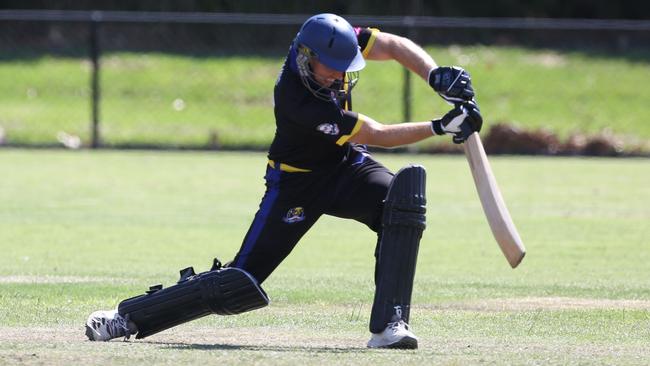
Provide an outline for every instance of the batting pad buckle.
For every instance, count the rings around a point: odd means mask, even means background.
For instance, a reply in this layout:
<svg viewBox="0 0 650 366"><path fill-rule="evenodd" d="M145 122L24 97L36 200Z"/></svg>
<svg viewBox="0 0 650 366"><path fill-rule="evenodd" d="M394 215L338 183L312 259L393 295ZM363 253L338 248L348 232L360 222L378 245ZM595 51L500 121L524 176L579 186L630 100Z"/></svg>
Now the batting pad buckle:
<svg viewBox="0 0 650 366"><path fill-rule="evenodd" d="M221 269L223 267L222 262L217 258L215 258L214 257L212 266L210 270L213 271Z"/></svg>
<svg viewBox="0 0 650 366"><path fill-rule="evenodd" d="M180 278L178 282L179 283L183 282L190 278L191 277L196 275L195 271L194 271L193 267L188 267L179 271L180 273Z"/></svg>
<svg viewBox="0 0 650 366"><path fill-rule="evenodd" d="M158 285L153 285L148 288L150 289L146 291L146 294L151 294L156 292L162 289L163 287L163 285L161 284L156 284Z"/></svg>

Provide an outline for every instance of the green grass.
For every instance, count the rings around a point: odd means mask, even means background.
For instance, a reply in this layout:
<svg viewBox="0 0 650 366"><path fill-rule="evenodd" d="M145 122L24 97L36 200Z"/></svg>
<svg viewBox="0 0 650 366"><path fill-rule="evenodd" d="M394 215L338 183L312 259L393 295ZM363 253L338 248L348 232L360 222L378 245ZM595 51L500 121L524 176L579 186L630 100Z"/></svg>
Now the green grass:
<svg viewBox="0 0 650 366"><path fill-rule="evenodd" d="M206 146L214 133L222 146L266 145L273 138L274 127L272 89L283 59L282 53L272 57L235 56L227 57L197 57L159 53L135 53L116 52L103 55L101 78L102 90L101 118L104 141L110 144L152 144ZM650 99L649 89L635 86L650 84L650 56L642 52L635 57L602 56L574 51L532 50L510 47L453 47L427 48L440 65L459 64L471 71L487 126L499 122L509 122L526 128L546 128L564 137L576 132L591 133L610 131L630 141L650 139L650 114L645 102ZM57 132L62 131L81 136L86 144L89 140L89 63L85 59L65 57L43 56L31 59L9 59L0 62L0 112L0 126L5 129L7 142L48 144L56 143ZM395 62L370 62L363 72L355 94L355 109L382 122L393 123L402 121L402 68ZM426 120L439 116L449 108L417 77L413 77L413 120Z"/></svg>
<svg viewBox="0 0 650 366"><path fill-rule="evenodd" d="M411 161L423 164L428 170L428 226L421 243L413 300L412 326L420 338L420 350L413 352L368 351L364 349L372 295L374 235L359 223L323 217L264 285L273 302L265 309L233 317L208 317L138 342L97 344L84 341L82 323L92 310L113 307L124 298L141 293L151 283L173 284L178 269L193 265L197 271L207 270L214 255L228 261L237 250L263 194L264 153L83 152L0 150L0 252L0 364L149 363L160 364L214 362L252 364L345 364L366 365L391 362L403 364L613 364L639 364L650 356L646 345L650 339L650 239L649 174L647 159L491 158L496 176L529 253L518 270L511 270L494 242L482 212L466 162L459 156L379 155L380 159L393 170Z"/></svg>

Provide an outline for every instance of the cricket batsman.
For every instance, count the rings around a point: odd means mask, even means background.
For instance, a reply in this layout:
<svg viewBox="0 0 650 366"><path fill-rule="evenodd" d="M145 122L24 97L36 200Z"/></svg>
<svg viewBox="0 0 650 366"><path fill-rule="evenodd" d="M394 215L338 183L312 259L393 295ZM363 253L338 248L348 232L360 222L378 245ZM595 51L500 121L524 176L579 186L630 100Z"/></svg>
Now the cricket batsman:
<svg viewBox="0 0 650 366"><path fill-rule="evenodd" d="M269 150L265 176L266 190L254 219L235 258L224 266L217 260L210 271L195 274L191 267L182 270L179 282L169 287L153 286L144 294L122 301L115 310L92 312L86 323L86 334L91 341L103 341L137 334L136 338L142 338L209 314L232 315L264 307L270 300L261 285L289 254L302 237L323 214L359 221L377 234L375 278L376 289L370 319L368 348L416 349L418 340L409 326L410 303L419 244L425 225L425 172L422 166L410 165L393 174L366 150L367 145L389 148L410 144L437 135L452 135L455 142L463 142L468 132L480 131L482 120L468 73L459 67L439 67L425 51L409 39L372 28L354 28L342 17L332 14L318 14L306 20L292 43L274 89L274 111L277 129ZM351 92L359 80L359 71L364 68L367 60L394 60L418 75L455 108L440 118L431 121L383 124L366 115L352 111Z"/></svg>

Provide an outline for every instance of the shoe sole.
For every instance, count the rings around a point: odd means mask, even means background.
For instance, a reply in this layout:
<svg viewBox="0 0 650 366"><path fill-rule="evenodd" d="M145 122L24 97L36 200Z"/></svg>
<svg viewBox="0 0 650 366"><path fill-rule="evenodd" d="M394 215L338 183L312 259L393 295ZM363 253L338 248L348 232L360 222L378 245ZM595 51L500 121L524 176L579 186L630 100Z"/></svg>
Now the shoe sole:
<svg viewBox="0 0 650 366"><path fill-rule="evenodd" d="M418 343L417 339L408 336L395 343L391 344L384 348L395 349L417 349L418 347Z"/></svg>
<svg viewBox="0 0 650 366"><path fill-rule="evenodd" d="M369 346L369 348L390 349L417 349L418 347L418 342L416 338L406 336L397 342L387 345L377 347L373 347Z"/></svg>

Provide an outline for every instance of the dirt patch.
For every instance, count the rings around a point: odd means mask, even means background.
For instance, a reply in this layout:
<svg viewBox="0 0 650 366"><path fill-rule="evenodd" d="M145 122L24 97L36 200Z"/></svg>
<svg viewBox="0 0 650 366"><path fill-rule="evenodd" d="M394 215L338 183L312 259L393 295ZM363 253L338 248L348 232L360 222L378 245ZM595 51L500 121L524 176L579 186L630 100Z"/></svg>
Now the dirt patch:
<svg viewBox="0 0 650 366"><path fill-rule="evenodd" d="M258 349L266 347L296 349L302 346L287 346L290 345L307 345L311 348L319 348L335 350L365 349L366 334L337 334L336 339L332 339L331 333L325 332L315 332L307 334L303 332L293 332L282 327L229 328L207 327L197 327L189 323L165 331L142 340L132 338L128 341L168 348L190 349L195 348L228 349ZM85 335L83 326L74 327L68 326L53 327L0 327L0 338L1 342L57 343L86 342L90 344ZM121 342L119 338L110 343ZM271 336L274 334L281 334L281 336Z"/></svg>
<svg viewBox="0 0 650 366"><path fill-rule="evenodd" d="M289 328L279 327L233 328L198 328L192 327L191 337L188 337L188 331L181 328L172 329L138 342L143 342L160 345L172 348L211 348L238 349L283 348L295 350L300 348L338 350L365 349L367 338L366 333L352 334L338 334L334 338L330 332L315 332L293 331Z"/></svg>
<svg viewBox="0 0 650 366"><path fill-rule="evenodd" d="M360 366L382 364L403 364L418 365L443 364L463 365L472 364L628 364L633 365L647 363L648 351L646 342L619 343L614 341L590 342L561 337L531 338L508 333L483 335L480 331L470 335L463 333L438 335L430 333L421 336L418 351L368 350L365 346L367 330L335 332L288 324L284 326L223 328L212 326L185 324L142 340L101 342L97 343L86 340L81 327L61 326L45 327L0 327L0 364L27 364L42 365L97 364L130 365L142 363L153 364L242 364L286 365L305 364L334 364Z"/></svg>
<svg viewBox="0 0 650 366"><path fill-rule="evenodd" d="M561 155L566 156L648 156L650 152L650 142L627 136L620 136L613 134L611 130L604 130L599 133L591 134L575 133L565 139L562 138L552 131L544 129L525 129L503 121L489 126L488 130L481 133L483 144L487 154ZM442 143L423 148L422 152L431 153L462 153L462 146Z"/></svg>
<svg viewBox="0 0 650 366"><path fill-rule="evenodd" d="M650 300L601 299L578 298L562 297L528 297L524 298L486 299L463 302L455 302L432 306L438 309L452 309L476 311L518 311L543 310L579 310L612 309L650 310Z"/></svg>
<svg viewBox="0 0 650 366"><path fill-rule="evenodd" d="M595 135L575 134L571 135L566 141L562 141L558 136L550 131L543 129L528 130L505 123L497 123L491 127L484 139L486 153L493 154L564 155L609 156L625 155L625 144L621 138L614 135L611 131L607 130ZM638 152L638 146L627 153Z"/></svg>
<svg viewBox="0 0 650 366"><path fill-rule="evenodd" d="M25 342L42 343L51 342L55 343L76 341L80 340L84 333L83 327L57 326L51 327L0 327L0 339L3 342Z"/></svg>
<svg viewBox="0 0 650 366"><path fill-rule="evenodd" d="M19 363L54 364L70 364L56 360L70 359L73 363L98 364L97 360L105 361L117 355L128 358L162 357L169 365L181 355L177 351L202 351L189 353L191 358L211 358L217 351L222 357L233 351L230 356L238 359L244 357L255 358L280 356L299 359L305 355L310 359L322 357L352 361L356 356L361 365L370 364L366 358L382 356L383 351L370 351L365 347L366 333L336 333L277 327L231 328L203 327L184 325L141 340L101 342L96 343L86 340L81 327L22 327L18 328L0 327L0 344L10 347L17 346L16 350L0 347L0 364L11 359ZM536 340L514 338L506 335L497 337L437 336L421 337L420 348L416 353L403 354L395 353L398 357L415 356L423 362L409 362L413 364L430 364L430 357L443 358L452 357L470 361L478 357L472 365L484 360L498 360L505 356L512 362L520 355L527 355L519 363L532 357L539 360L530 364L564 363L573 363L577 360L587 361L596 358L610 361L618 357L629 359L642 359L647 357L648 351L645 344L615 344L604 342L577 342L570 340L554 339Z"/></svg>

